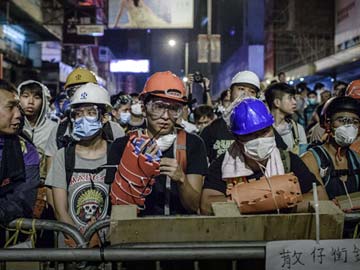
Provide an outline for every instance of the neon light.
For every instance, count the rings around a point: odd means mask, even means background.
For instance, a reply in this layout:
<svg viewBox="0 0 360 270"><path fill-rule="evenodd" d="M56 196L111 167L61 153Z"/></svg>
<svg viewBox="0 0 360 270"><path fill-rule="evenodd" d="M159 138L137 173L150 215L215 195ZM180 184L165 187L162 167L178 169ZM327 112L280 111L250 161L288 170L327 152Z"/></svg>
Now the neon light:
<svg viewBox="0 0 360 270"><path fill-rule="evenodd" d="M25 39L25 35L20 32L16 30L12 27L11 26L3 25L3 31L7 37L8 37L15 41L19 41L23 42L26 38Z"/></svg>
<svg viewBox="0 0 360 270"><path fill-rule="evenodd" d="M122 72L141 73L148 73L149 71L149 60L134 60L128 59L126 60L112 60L110 64L110 71L113 72Z"/></svg>

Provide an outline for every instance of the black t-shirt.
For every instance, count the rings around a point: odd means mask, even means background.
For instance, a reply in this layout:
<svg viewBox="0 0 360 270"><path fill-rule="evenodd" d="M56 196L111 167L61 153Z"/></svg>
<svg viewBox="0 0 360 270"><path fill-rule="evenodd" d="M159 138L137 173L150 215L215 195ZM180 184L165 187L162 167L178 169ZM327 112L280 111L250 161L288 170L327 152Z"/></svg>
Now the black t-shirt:
<svg viewBox="0 0 360 270"><path fill-rule="evenodd" d="M205 145L200 137L196 135L186 133L186 149L187 165L185 174L191 174L206 175L208 170ZM143 215L164 215L164 210L166 191L166 175L160 175L155 178L155 183L153 186L151 194L146 197L145 204L146 209L140 213ZM126 145L129 139L129 136L125 136L114 141L111 147L108 158L108 165L118 165L123 154ZM184 208L180 200L178 186L175 181L171 181L170 208L170 215L181 214L193 214ZM105 182L109 184L113 182L115 176L116 168L109 168L106 175ZM162 157L174 158L174 150L172 145L168 150L164 151Z"/></svg>
<svg viewBox="0 0 360 270"><path fill-rule="evenodd" d="M312 188L312 183L315 182L318 186L319 184L316 178L309 170L303 161L296 155L290 152L289 151L290 157L290 171L294 173L298 177L302 193L308 193ZM206 176L204 184L203 189L211 189L216 190L222 193L226 194L226 182L222 180L222 165L225 155L225 153L216 159L210 166L208 176ZM245 177L248 179L255 179L257 180L264 175L259 171L250 176Z"/></svg>
<svg viewBox="0 0 360 270"><path fill-rule="evenodd" d="M226 152L226 151L234 140L233 136L229 130L224 119L223 118L219 118L214 120L210 125L204 128L200 135L205 143L208 158L210 163L216 158L222 154Z"/></svg>

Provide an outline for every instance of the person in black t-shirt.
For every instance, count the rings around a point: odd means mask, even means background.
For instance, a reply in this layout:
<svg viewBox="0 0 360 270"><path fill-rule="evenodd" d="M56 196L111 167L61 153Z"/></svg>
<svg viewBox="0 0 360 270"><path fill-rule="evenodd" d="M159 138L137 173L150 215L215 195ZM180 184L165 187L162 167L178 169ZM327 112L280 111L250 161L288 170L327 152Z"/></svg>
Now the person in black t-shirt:
<svg viewBox="0 0 360 270"><path fill-rule="evenodd" d="M225 152L235 139L228 129L225 122L223 118L219 118L214 120L210 125L204 128L200 135L203 139L205 143L207 151L207 155L210 163L217 157ZM235 101L240 95L244 94L247 96L251 96L256 97L259 95L260 87L260 82L258 76L254 73L250 71L243 71L237 73L233 78L231 82L230 91L231 97L230 95L231 102Z"/></svg>
<svg viewBox="0 0 360 270"><path fill-rule="evenodd" d="M143 91L141 97L144 103L144 111L148 125L146 129L142 131L155 144L149 144L145 143L139 148L148 147L150 150L146 152L155 159L159 148L162 153L159 170L161 174L155 177L155 182L152 187L152 192L145 197L145 209L140 212L140 215L164 215L187 214L194 214L198 211L200 204L200 199L203 182L203 178L207 173L206 149L202 140L199 136L193 134L189 134L175 128L176 121L181 115L184 104L186 104L186 91L181 80L169 71L165 72L158 72L152 75L146 83ZM125 168L121 167L125 152L128 146L129 136L120 138L114 142L109 153L108 160L108 165L120 165L116 168L108 168L106 176L106 182L113 185L117 180L122 169L129 171L132 168ZM178 152L182 149L185 151L186 157L185 159L178 157ZM120 199L116 197L111 199L113 203L120 201L115 204L122 204ZM135 165L142 167L138 164L142 161L138 158ZM185 138L186 142L180 140L179 137ZM137 177L133 172L132 177ZM134 179L128 179L129 183Z"/></svg>
<svg viewBox="0 0 360 270"><path fill-rule="evenodd" d="M226 152L210 164L209 173L205 179L201 202L201 214L210 214L212 211L210 203L226 201L227 179L237 179L241 181L246 181L250 179L258 179L265 174L269 177L276 175L282 175L289 172L293 172L298 177L302 193L308 193L312 188L312 182L318 183L314 175L308 169L298 156L284 150L280 150L277 146L272 126L274 119L264 104L259 100L252 98L246 98L235 106L230 117L230 121L229 126L235 138L235 141ZM304 195L305 199L312 194L311 193ZM287 152L288 161L282 159L284 155L286 159ZM323 198L322 194L320 191L320 199Z"/></svg>

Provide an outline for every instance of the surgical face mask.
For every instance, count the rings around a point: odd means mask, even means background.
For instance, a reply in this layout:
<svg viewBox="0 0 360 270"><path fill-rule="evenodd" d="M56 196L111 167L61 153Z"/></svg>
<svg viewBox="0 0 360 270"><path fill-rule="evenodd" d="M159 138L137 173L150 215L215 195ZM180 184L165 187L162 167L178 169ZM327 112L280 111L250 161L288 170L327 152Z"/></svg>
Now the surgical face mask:
<svg viewBox="0 0 360 270"><path fill-rule="evenodd" d="M314 105L317 104L317 99L315 98L309 98L308 101L310 105Z"/></svg>
<svg viewBox="0 0 360 270"><path fill-rule="evenodd" d="M275 148L276 146L275 138L276 137L272 136L271 137L267 137L259 138L249 141L244 144L244 147L245 155L257 161L262 161L268 159Z"/></svg>
<svg viewBox="0 0 360 270"><path fill-rule="evenodd" d="M157 142L157 144L162 152L163 152L170 148L173 144L175 140L177 135L175 134L169 134L162 136L156 140Z"/></svg>
<svg viewBox="0 0 360 270"><path fill-rule="evenodd" d="M131 105L131 113L135 115L142 115L142 108L140 103L136 103L136 104Z"/></svg>
<svg viewBox="0 0 360 270"><path fill-rule="evenodd" d="M130 112L120 112L120 117L119 122L121 125L125 125L125 124L129 123L131 116Z"/></svg>
<svg viewBox="0 0 360 270"><path fill-rule="evenodd" d="M99 132L102 127L102 123L97 117L84 116L73 121L73 128L72 135L74 139L79 140L83 140L92 138L98 132Z"/></svg>
<svg viewBox="0 0 360 270"><path fill-rule="evenodd" d="M339 127L335 129L334 138L336 142L339 146L345 147L350 145L356 140L358 133L358 128L351 124L347 125L344 125Z"/></svg>

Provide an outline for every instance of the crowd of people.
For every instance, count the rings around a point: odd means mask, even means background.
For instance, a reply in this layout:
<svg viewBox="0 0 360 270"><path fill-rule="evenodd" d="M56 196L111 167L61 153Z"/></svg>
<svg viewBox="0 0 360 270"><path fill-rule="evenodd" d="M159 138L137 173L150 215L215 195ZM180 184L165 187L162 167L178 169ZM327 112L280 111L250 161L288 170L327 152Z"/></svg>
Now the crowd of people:
<svg viewBox="0 0 360 270"><path fill-rule="evenodd" d="M317 186L319 200L331 200L340 207L339 196L346 195L351 207L343 211L355 211L360 208L352 202L351 194L360 191L360 150L358 137L360 122L360 80L349 83L335 82L332 91L326 90L324 85L318 82L312 91L303 81L294 87L286 83L283 74L265 89L261 87L259 78L254 72L243 70L235 74L228 89L223 91L218 100L211 100L208 80L203 78L204 93L206 104L195 105L191 98L192 78L186 83L169 71L155 73L150 76L140 93L120 93L110 97L108 91L97 83L95 75L85 68L77 68L68 76L63 92L53 99L47 87L40 82L32 80L24 81L16 88L5 80L0 80L0 223L5 225L15 218L25 217L54 219L76 226L81 233L94 222L108 218L114 205L137 205L138 216L157 215L212 215L212 203L234 200L241 210L245 199L235 195L246 193L249 186L239 184L255 182L273 194L255 212L281 212L285 208L304 209L312 199L313 183ZM285 194L295 194L280 184L285 181L293 181L295 175L297 185L296 204L282 204L283 198L272 189L280 185ZM102 246L104 238L96 236L91 242L91 246ZM74 241L65 235L63 241L64 246L75 247ZM255 202L261 194L253 194Z"/></svg>

